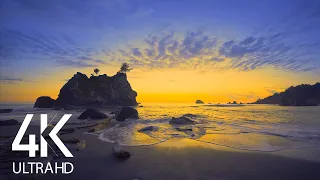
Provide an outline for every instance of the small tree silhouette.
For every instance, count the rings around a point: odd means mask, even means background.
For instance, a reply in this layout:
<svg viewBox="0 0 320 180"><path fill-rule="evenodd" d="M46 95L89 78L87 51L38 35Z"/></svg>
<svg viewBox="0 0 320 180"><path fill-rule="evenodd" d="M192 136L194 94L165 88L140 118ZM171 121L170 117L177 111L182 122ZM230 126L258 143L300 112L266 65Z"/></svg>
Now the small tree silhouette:
<svg viewBox="0 0 320 180"><path fill-rule="evenodd" d="M96 69L95 67L94 72L97 76L98 75L100 71L97 67Z"/></svg>
<svg viewBox="0 0 320 180"><path fill-rule="evenodd" d="M126 74L124 73L131 71L132 69L128 63L122 63L122 64L119 71L117 72L122 73Z"/></svg>

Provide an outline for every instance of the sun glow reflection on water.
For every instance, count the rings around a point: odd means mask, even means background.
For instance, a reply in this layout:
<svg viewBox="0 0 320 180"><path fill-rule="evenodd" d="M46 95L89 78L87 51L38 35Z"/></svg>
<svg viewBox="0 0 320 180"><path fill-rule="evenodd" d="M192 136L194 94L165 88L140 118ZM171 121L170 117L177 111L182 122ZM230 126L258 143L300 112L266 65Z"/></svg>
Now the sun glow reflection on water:
<svg viewBox="0 0 320 180"><path fill-rule="evenodd" d="M223 105L205 104L201 105L191 104L143 104L143 107L137 107L141 119L128 121L106 130L100 134L100 139L111 142L117 140L124 145L131 146L151 145L160 144L164 145L170 142L175 141L177 145L180 144L182 139L188 139L204 143L217 145L240 150L271 152L288 149L295 149L317 147L320 145L320 129L315 127L319 126L317 119L319 112L319 107L285 107L270 105ZM180 126L174 125L170 125L169 122L172 117L178 117L186 114L192 115L192 119L198 123L194 125L186 125ZM148 126L158 127L156 131L139 132L140 129Z"/></svg>
<svg viewBox="0 0 320 180"><path fill-rule="evenodd" d="M202 104L174 104L176 103L165 104L145 103L135 108L138 110L140 119L136 120L129 119L124 122L120 122L113 120L103 128L94 134L101 140L108 142L112 142L116 141L125 146L143 146L156 145L156 147L175 147L180 148L194 146L210 147L237 150L268 152L274 152L292 150L307 151L312 148L320 148L320 122L318 117L320 117L320 106L312 107L287 107L272 105L252 105L248 104L242 105ZM24 109L16 109L11 113L3 114L0 119L15 119L23 122L26 113L32 113L39 114L44 113L48 114L49 119L55 118L53 122L60 119L63 114L70 113L73 115L69 122L81 122L77 118L84 110L59 111L54 110L31 108ZM193 125L172 125L168 123L172 117L179 117L187 114L197 123ZM139 130L149 126L157 127L153 131L139 132ZM39 125L39 118L37 114L31 123ZM99 109L110 116L110 108Z"/></svg>

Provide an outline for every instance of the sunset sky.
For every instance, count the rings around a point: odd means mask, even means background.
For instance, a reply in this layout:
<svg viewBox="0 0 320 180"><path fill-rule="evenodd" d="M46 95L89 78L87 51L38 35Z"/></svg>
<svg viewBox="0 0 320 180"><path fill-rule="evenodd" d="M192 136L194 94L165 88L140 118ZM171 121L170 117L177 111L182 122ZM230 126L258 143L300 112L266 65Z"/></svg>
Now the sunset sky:
<svg viewBox="0 0 320 180"><path fill-rule="evenodd" d="M126 75L132 87L138 94L137 101L142 102L193 102L197 99L213 103L233 101L251 102L283 90L290 86L304 83L313 84L320 81L320 0L189 0L185 1L163 0L0 0L0 103L34 102L37 97L44 95L56 98L61 87L78 71L90 75L96 67L100 69L102 74L113 75L117 72L122 62L128 62L134 69Z"/></svg>

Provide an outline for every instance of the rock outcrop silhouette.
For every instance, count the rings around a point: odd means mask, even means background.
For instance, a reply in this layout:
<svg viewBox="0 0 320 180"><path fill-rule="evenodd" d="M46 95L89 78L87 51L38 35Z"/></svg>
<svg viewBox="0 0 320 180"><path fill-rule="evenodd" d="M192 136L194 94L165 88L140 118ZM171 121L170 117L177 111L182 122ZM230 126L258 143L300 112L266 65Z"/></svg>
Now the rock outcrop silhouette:
<svg viewBox="0 0 320 180"><path fill-rule="evenodd" d="M136 97L137 93L132 89L130 84L127 79L127 75L124 73L118 73L115 75L110 77L105 74L103 75L87 77L86 75L79 72L77 72L60 90L58 97L55 101L54 106L57 107L64 107L68 106L73 107L92 107L115 106L133 106L137 105Z"/></svg>
<svg viewBox="0 0 320 180"><path fill-rule="evenodd" d="M253 103L254 104L278 104L284 106L313 106L320 105L320 83L317 83L313 85L306 84L302 84L294 87L292 86L285 90L284 92L276 93L271 96L267 97L263 99L260 99Z"/></svg>
<svg viewBox="0 0 320 180"><path fill-rule="evenodd" d="M55 100L48 96L42 96L38 98L37 97L36 103L35 101L34 107L41 108L53 108L55 103Z"/></svg>
<svg viewBox="0 0 320 180"><path fill-rule="evenodd" d="M115 119L119 121L123 121L127 119L128 118L138 119L139 118L138 113L139 112L135 109L131 107L123 107L117 111L115 117Z"/></svg>
<svg viewBox="0 0 320 180"><path fill-rule="evenodd" d="M105 74L97 76L92 76L89 78L84 74L77 72L61 89L58 97L56 101L58 105L62 105L66 104L76 106L105 106L109 105L132 106L137 105L136 99L137 93L133 91L129 82L128 82L126 74L122 73L118 73L115 75L110 77Z"/></svg>
<svg viewBox="0 0 320 180"><path fill-rule="evenodd" d="M196 104L204 104L204 102L203 101L198 99L197 101L196 99Z"/></svg>

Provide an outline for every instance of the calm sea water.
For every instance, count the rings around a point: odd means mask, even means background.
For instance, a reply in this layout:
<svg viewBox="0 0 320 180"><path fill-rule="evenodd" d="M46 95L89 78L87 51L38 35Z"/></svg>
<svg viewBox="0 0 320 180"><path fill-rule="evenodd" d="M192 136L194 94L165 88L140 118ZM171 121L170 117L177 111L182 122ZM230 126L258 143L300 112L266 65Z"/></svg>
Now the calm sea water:
<svg viewBox="0 0 320 180"><path fill-rule="evenodd" d="M124 122L118 122L113 120L107 128L94 134L102 141L110 142L119 141L121 145L135 146L159 144L168 140L177 140L187 138L196 141L238 149L253 151L264 151L269 152L290 149L300 149L320 146L320 106L312 107L287 107L272 105L245 105L241 106L231 105L220 105L172 104L156 104L146 103L141 107L137 107L140 118L139 120L127 120ZM9 119L15 119L22 121L27 113L33 113L37 114L46 113L50 119L54 122L60 119L63 114L70 113L73 115L69 122L85 123L76 119L80 115L83 110L61 111L32 108L32 104L20 104L16 105L0 105L0 108L14 108L14 112L0 115L0 120ZM185 114L191 114L195 116L190 118L199 123L195 125L185 126L179 127L170 125L169 120L173 117L178 117ZM155 126L158 130L142 133L137 131L145 126ZM32 123L39 124L39 116L36 116ZM102 112L109 113L109 109L101 109Z"/></svg>

